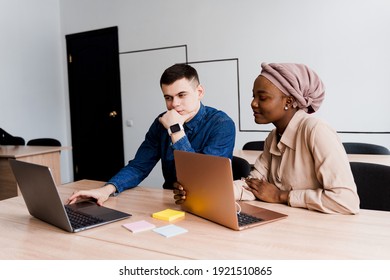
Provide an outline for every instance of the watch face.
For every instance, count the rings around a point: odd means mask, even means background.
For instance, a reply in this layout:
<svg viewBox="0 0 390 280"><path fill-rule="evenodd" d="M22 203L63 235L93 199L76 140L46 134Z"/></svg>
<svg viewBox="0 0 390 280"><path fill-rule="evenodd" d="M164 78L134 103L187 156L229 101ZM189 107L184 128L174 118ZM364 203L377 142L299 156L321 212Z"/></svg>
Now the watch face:
<svg viewBox="0 0 390 280"><path fill-rule="evenodd" d="M174 133L180 131L181 129L179 124L175 124L171 126L170 129L172 133Z"/></svg>

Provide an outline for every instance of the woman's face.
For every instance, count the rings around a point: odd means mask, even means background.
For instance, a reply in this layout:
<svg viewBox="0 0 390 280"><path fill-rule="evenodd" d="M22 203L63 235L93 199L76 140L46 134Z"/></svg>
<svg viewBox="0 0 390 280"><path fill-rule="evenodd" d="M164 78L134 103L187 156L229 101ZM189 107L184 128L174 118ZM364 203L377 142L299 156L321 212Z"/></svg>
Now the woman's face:
<svg viewBox="0 0 390 280"><path fill-rule="evenodd" d="M257 124L266 124L271 123L275 124L276 127L278 123L285 123L289 117L284 108L288 102L288 97L269 81L269 80L262 76L258 76L254 82L253 89L253 99L251 105L254 115L254 119Z"/></svg>

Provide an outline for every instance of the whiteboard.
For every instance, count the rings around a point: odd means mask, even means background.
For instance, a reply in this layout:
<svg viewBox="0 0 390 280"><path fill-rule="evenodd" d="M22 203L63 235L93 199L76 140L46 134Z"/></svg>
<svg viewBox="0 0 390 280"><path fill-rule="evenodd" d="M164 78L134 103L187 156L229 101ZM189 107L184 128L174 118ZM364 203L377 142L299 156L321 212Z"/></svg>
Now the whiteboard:
<svg viewBox="0 0 390 280"><path fill-rule="evenodd" d="M235 123L236 127L236 130L239 130L239 92L237 72L237 59L223 59L221 60L200 61L196 62L192 61L188 63L197 70L199 76L200 82L204 88L205 92L205 96L202 100L203 104L223 111L231 117Z"/></svg>

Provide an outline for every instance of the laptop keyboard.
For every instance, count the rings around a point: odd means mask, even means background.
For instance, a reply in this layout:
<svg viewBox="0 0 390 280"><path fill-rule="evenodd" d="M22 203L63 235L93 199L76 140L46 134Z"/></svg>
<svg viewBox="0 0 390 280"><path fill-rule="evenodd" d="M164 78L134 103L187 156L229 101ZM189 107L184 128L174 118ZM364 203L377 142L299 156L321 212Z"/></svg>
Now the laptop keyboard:
<svg viewBox="0 0 390 280"><path fill-rule="evenodd" d="M247 214L240 212L242 213L237 214L239 226L244 226L255 223L261 221L262 221L262 219L255 217L251 215Z"/></svg>
<svg viewBox="0 0 390 280"><path fill-rule="evenodd" d="M68 217L73 228L77 229L89 226L103 222L103 220L99 218L83 213L74 210L69 207L64 206L68 215Z"/></svg>

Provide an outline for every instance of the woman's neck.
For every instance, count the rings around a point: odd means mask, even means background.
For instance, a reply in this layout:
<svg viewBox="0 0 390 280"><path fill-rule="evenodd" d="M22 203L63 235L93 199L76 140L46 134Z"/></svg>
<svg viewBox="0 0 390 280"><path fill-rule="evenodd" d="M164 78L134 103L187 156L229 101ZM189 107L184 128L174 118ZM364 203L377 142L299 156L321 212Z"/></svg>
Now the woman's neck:
<svg viewBox="0 0 390 280"><path fill-rule="evenodd" d="M287 111L283 118L278 121L273 123L275 125L277 133L280 137L282 136L289 123L295 114L298 110L293 109L289 109L291 110Z"/></svg>

